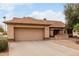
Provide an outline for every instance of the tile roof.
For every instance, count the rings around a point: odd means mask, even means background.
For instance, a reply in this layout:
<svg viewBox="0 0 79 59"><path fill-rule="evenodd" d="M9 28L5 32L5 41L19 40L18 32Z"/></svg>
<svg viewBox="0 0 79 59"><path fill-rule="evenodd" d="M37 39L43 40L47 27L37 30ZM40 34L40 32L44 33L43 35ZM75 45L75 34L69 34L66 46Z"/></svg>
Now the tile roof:
<svg viewBox="0 0 79 59"><path fill-rule="evenodd" d="M4 21L4 23L9 24L13 24L11 23L16 24L35 24L39 25L37 24L42 25L50 25L50 27L65 27L64 23L60 22L61 21L56 21L46 20L34 19L36 18L28 17L18 18L14 17L12 20Z"/></svg>

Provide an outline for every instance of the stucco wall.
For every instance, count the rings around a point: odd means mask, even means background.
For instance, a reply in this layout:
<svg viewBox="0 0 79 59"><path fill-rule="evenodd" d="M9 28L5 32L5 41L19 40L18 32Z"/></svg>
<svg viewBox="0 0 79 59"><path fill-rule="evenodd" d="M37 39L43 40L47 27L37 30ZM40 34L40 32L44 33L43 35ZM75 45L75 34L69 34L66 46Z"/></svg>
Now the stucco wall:
<svg viewBox="0 0 79 59"><path fill-rule="evenodd" d="M49 39L49 26L45 26L45 39Z"/></svg>
<svg viewBox="0 0 79 59"><path fill-rule="evenodd" d="M14 26L12 25L7 25L7 34L9 39L14 39Z"/></svg>
<svg viewBox="0 0 79 59"><path fill-rule="evenodd" d="M54 35L53 31L54 32L53 30L48 31L51 33L49 33L52 38Z"/></svg>

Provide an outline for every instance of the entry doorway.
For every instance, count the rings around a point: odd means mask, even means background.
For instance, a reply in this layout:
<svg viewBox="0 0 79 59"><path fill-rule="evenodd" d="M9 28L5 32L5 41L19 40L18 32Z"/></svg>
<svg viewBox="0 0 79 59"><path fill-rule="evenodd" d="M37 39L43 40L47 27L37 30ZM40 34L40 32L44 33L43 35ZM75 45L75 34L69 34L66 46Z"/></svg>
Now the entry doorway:
<svg viewBox="0 0 79 59"><path fill-rule="evenodd" d="M60 30L59 29L55 29L53 33L54 35L54 36L59 34L60 32Z"/></svg>
<svg viewBox="0 0 79 59"><path fill-rule="evenodd" d="M73 37L73 33L72 29L67 29L67 33L69 37Z"/></svg>

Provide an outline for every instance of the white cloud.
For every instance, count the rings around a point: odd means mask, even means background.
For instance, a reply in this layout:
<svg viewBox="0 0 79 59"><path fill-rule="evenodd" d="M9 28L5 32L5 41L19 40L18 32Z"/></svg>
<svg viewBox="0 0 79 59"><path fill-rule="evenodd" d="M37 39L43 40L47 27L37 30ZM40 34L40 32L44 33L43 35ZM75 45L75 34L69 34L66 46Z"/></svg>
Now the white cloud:
<svg viewBox="0 0 79 59"><path fill-rule="evenodd" d="M45 11L35 11L31 13L33 14L28 15L28 16L41 19L45 18L51 20L57 21L61 21L65 23L64 15L63 12L59 11L47 10Z"/></svg>
<svg viewBox="0 0 79 59"><path fill-rule="evenodd" d="M0 10L7 11L5 12L10 12L14 10L15 6L11 4L0 4Z"/></svg>
<svg viewBox="0 0 79 59"><path fill-rule="evenodd" d="M29 7L30 6L35 5L32 3L20 3L20 5L25 5Z"/></svg>
<svg viewBox="0 0 79 59"><path fill-rule="evenodd" d="M6 16L9 20L11 18L14 13L15 5L8 3L2 3L4 4L0 4L0 9L3 13L4 12L6 13L2 16ZM3 20L2 19L2 21L3 21Z"/></svg>
<svg viewBox="0 0 79 59"><path fill-rule="evenodd" d="M11 3L13 4L9 3L1 3L0 6L0 11L4 12L6 13L2 16L6 16L6 20L9 20L13 18L14 16L15 18L14 14L14 10L18 4L20 7L20 5L24 5L28 7L32 7L30 6L34 4L30 3ZM0 23L0 25L3 25L3 23L1 22L5 21L1 18Z"/></svg>
<svg viewBox="0 0 79 59"><path fill-rule="evenodd" d="M24 5L28 7L32 7L30 6L34 4L30 3L13 3L15 4L7 3L2 3L4 4L0 4L0 9L1 11L5 11L7 13L3 16L6 16L8 18L12 18L10 17L14 14L14 10L18 4L20 7L20 5Z"/></svg>
<svg viewBox="0 0 79 59"><path fill-rule="evenodd" d="M17 5L23 5L30 6L34 4L30 3L13 3L15 4L7 3L3 3L5 4L0 4L0 10L8 11L9 12L14 10Z"/></svg>

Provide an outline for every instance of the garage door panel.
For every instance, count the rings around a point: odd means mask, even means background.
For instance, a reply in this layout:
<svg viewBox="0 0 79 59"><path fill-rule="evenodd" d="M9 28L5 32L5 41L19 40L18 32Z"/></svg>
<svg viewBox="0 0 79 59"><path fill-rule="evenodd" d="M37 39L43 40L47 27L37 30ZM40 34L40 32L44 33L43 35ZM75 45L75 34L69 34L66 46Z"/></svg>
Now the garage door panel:
<svg viewBox="0 0 79 59"><path fill-rule="evenodd" d="M43 40L44 36L44 29L40 29L32 28L15 28L15 40Z"/></svg>

